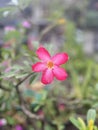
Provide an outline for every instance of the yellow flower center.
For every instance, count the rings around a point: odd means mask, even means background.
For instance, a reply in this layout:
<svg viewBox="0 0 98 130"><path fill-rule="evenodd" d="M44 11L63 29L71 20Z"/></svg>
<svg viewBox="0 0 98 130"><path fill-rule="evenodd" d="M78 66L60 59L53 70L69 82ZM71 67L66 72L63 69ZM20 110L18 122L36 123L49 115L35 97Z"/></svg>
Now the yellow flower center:
<svg viewBox="0 0 98 130"><path fill-rule="evenodd" d="M89 130L93 130L94 125L94 121L92 119L90 120L89 121L88 125L89 129Z"/></svg>
<svg viewBox="0 0 98 130"><path fill-rule="evenodd" d="M52 61L49 61L47 64L48 69L49 68L53 68L54 65Z"/></svg>

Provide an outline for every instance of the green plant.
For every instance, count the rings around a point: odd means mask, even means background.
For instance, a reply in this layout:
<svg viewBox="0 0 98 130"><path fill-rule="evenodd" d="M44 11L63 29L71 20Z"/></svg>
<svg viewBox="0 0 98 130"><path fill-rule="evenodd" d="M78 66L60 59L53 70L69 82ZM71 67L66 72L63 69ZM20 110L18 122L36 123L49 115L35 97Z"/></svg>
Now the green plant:
<svg viewBox="0 0 98 130"><path fill-rule="evenodd" d="M95 124L96 112L94 109L89 109L91 110L88 110L86 119L87 123L85 123L83 119L79 117L79 118L76 119L72 117L71 119L70 117L70 121L79 129L77 130L98 130L98 128Z"/></svg>

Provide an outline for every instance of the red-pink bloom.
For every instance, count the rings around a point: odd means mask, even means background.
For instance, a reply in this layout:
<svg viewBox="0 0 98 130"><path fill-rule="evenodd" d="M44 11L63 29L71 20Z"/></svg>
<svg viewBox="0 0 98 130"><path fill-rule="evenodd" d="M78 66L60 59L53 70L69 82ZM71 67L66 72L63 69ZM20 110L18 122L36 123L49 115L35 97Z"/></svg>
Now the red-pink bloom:
<svg viewBox="0 0 98 130"><path fill-rule="evenodd" d="M58 53L55 55L51 57L49 53L45 48L41 47L36 51L36 53L38 57L41 61L36 63L33 65L32 66L32 70L35 72L42 72L42 76L41 81L42 83L47 84L51 83L53 81L54 77L59 80L65 80L67 77L68 76L65 70L59 66L67 62L69 57L68 58L68 54L66 53Z"/></svg>

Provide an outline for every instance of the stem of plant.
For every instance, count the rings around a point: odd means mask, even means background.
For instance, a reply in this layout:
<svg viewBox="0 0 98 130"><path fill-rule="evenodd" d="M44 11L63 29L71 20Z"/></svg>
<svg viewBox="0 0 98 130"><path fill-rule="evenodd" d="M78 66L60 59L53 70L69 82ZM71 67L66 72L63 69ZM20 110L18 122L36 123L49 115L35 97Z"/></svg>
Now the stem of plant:
<svg viewBox="0 0 98 130"><path fill-rule="evenodd" d="M30 77L33 73L31 73L29 74L15 86L16 91L19 99L19 101L21 108L22 112L28 117L32 119L38 119L36 120L41 119L41 117L35 114L34 114L27 109L24 103L24 102L23 98L19 89L19 85L21 85L26 79Z"/></svg>

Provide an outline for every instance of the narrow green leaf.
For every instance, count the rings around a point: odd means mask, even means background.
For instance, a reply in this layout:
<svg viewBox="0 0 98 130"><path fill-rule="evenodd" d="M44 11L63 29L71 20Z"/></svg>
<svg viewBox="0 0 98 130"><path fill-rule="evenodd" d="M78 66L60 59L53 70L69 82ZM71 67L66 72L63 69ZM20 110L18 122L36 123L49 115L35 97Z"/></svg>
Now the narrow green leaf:
<svg viewBox="0 0 98 130"><path fill-rule="evenodd" d="M32 84L35 79L36 79L37 75L35 73L30 79L29 83Z"/></svg>
<svg viewBox="0 0 98 130"><path fill-rule="evenodd" d="M85 123L82 118L78 118L78 120L80 124L81 130L86 130L86 126Z"/></svg>
<svg viewBox="0 0 98 130"><path fill-rule="evenodd" d="M13 125L15 125L15 121L12 117L8 116L6 117L7 119L8 124Z"/></svg>
<svg viewBox="0 0 98 130"><path fill-rule="evenodd" d="M17 79L25 77L29 74L25 73L23 74L19 74L15 76Z"/></svg>
<svg viewBox="0 0 98 130"><path fill-rule="evenodd" d="M81 129L79 121L72 117L71 116L70 120L74 126L75 125L79 130Z"/></svg>
<svg viewBox="0 0 98 130"><path fill-rule="evenodd" d="M95 121L96 116L96 112L95 109L90 109L87 113L87 121L88 123L90 119L91 120Z"/></svg>

